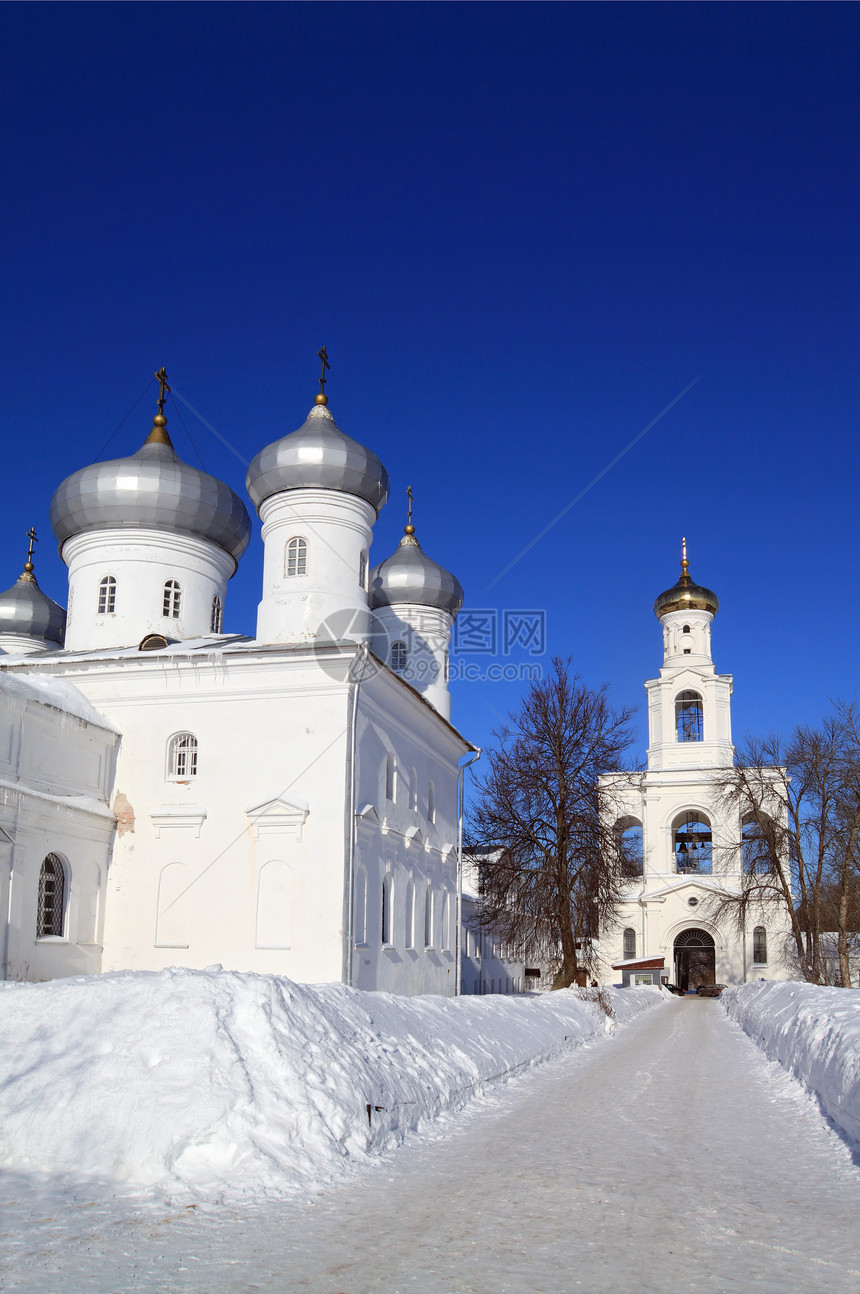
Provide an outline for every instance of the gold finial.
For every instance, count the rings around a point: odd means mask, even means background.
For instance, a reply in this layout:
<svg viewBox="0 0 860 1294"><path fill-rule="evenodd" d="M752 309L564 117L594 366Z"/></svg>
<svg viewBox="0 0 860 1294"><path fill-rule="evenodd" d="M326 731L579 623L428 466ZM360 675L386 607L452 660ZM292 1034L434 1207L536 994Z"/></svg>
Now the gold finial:
<svg viewBox="0 0 860 1294"><path fill-rule="evenodd" d="M318 352L318 357L321 361L320 391L315 397L315 404L325 406L328 404L328 398L325 393L325 386L327 383L326 375L326 370L330 369L330 365L327 354L327 350L324 345Z"/></svg>
<svg viewBox="0 0 860 1294"><path fill-rule="evenodd" d="M164 407L167 395L171 390L167 378L166 369L162 366L154 375L159 384L158 413L154 416L152 428L145 444L161 444L173 447L167 429L167 419L164 413Z"/></svg>
<svg viewBox="0 0 860 1294"><path fill-rule="evenodd" d="M408 522L404 530L405 535L412 536L415 532L415 528L412 522L413 494L411 485L407 487L408 509Z"/></svg>
<svg viewBox="0 0 860 1294"><path fill-rule="evenodd" d="M680 584L685 585L692 583L689 573L689 564L687 556L687 551L686 538L682 536L682 548Z"/></svg>
<svg viewBox="0 0 860 1294"><path fill-rule="evenodd" d="M21 579L28 581L34 581L34 566L32 560L34 543L38 541L38 538L34 528L32 526L28 531L26 535L30 542L28 548L27 559Z"/></svg>

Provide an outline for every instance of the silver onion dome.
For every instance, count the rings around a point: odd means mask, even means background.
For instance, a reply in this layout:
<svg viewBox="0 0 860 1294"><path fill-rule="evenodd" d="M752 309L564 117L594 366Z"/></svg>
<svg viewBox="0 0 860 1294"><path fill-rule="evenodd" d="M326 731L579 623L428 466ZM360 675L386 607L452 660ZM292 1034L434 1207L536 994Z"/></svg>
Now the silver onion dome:
<svg viewBox="0 0 860 1294"><path fill-rule="evenodd" d="M438 608L455 617L463 605L464 597L463 589L454 575L425 555L414 535L414 527L410 524L405 529L405 534L398 547L392 555L372 570L370 578L370 605L372 609L393 604L402 603Z"/></svg>
<svg viewBox="0 0 860 1294"><path fill-rule="evenodd" d="M681 576L676 584L658 596L654 604L654 612L658 618L671 612L687 610L705 610L715 615L719 608L719 602L716 594L711 590L695 583L689 574L689 563L687 558L686 539L682 539Z"/></svg>
<svg viewBox="0 0 860 1294"><path fill-rule="evenodd" d="M32 572L32 563L28 561L24 571L15 584L0 595L0 635L11 634L47 641L58 646L63 646L66 621L66 613L62 607L47 596L40 588Z"/></svg>
<svg viewBox="0 0 860 1294"><path fill-rule="evenodd" d="M134 455L87 466L64 479L51 500L50 521L60 546L72 536L91 530L140 527L165 532L185 534L213 542L238 561L248 545L251 531L250 515L240 497L228 485L180 460L166 431L166 419L161 411L154 417L152 430L143 446Z"/></svg>
<svg viewBox="0 0 860 1294"><path fill-rule="evenodd" d="M338 428L327 406L327 396L316 396L316 402L303 425L294 432L265 447L253 459L246 477L246 488L257 509L269 497L289 490L301 488L318 488L336 490L358 496L372 505L378 513L388 498L389 478L385 467L374 453L346 435Z"/></svg>

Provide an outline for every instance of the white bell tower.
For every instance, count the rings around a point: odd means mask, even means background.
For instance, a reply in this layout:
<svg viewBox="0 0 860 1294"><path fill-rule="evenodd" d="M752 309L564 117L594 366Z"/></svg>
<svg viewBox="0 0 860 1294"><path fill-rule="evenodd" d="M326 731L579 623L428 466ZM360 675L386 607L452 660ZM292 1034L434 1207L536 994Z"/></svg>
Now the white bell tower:
<svg viewBox="0 0 860 1294"><path fill-rule="evenodd" d="M694 583L689 573L685 538L682 542L681 576L676 585L659 595L653 608L662 626L664 656L659 678L648 680L645 685L648 697L649 733L648 770L720 767L733 764L734 752L731 737L732 676L717 674L711 656L711 624L720 606L717 597L712 591Z"/></svg>

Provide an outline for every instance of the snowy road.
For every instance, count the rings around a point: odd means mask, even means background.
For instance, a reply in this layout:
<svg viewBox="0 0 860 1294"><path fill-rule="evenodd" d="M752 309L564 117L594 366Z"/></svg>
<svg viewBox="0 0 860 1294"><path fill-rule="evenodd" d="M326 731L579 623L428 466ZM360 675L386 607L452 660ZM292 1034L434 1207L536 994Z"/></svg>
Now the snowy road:
<svg viewBox="0 0 860 1294"><path fill-rule="evenodd" d="M443 1136L406 1146L375 1167L315 1196L311 1203L131 1212L126 1205L69 1205L62 1209L26 1189L4 1214L2 1288L56 1294L151 1292L169 1294L271 1291L365 1294L564 1294L568 1291L618 1292L750 1291L846 1294L860 1291L860 1171L796 1085L764 1058L716 1002L687 998L637 1018L608 1042L563 1058L524 1076L443 1127Z"/></svg>

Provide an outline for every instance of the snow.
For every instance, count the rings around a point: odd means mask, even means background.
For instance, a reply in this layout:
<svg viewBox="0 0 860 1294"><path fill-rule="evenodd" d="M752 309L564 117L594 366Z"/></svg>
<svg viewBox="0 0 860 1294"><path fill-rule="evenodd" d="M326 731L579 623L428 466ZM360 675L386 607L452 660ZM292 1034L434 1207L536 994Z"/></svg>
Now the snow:
<svg viewBox="0 0 860 1294"><path fill-rule="evenodd" d="M0 1285L14 1294L192 1294L309 1291L319 1294L584 1294L591 1291L635 1294L720 1294L743 1289L765 1294L855 1294L860 1286L860 1172L805 1090L732 1022L717 1002L688 996L642 1012L595 1045L577 1046L486 1090L480 1098L437 1118L397 1147L352 1162L352 1171L291 1197L196 1203L120 1197L96 1200L86 1184L75 1183L59 1195L53 1183L0 1172ZM450 1036L446 1022L462 1011L492 1052L508 1035L507 1021L548 1010L568 1030L570 992L526 999L490 998L436 1003L441 1013L425 1017L426 999L413 1001L416 1039L428 1041L423 1022L441 1026L436 1052L443 1064ZM388 1028L409 1018L391 998L379 1004L341 990L333 998L337 1037L349 1042L337 1003L350 996L355 1028L375 1019L370 1037L391 1042ZM617 1009L661 1001L655 989L612 994ZM171 1004L152 994L153 1012ZM558 1030L547 1026L547 1036L557 1045ZM396 1044L386 1064L403 1054ZM167 1009L167 1035L176 1037Z"/></svg>
<svg viewBox="0 0 860 1294"><path fill-rule="evenodd" d="M725 988L720 1000L732 1018L760 1044L769 1058L778 1062L812 1091L826 1114L851 1143L860 1146L860 990L831 988L796 982L759 982Z"/></svg>
<svg viewBox="0 0 860 1294"><path fill-rule="evenodd" d="M92 705L74 685L64 680L41 674L12 673L5 669L0 671L0 690L58 709L76 718L81 719L113 732L120 731ZM28 665L31 658L26 657Z"/></svg>
<svg viewBox="0 0 860 1294"><path fill-rule="evenodd" d="M576 989L526 997L400 998L335 986L304 986L283 978L211 969L206 971L127 972L31 984L5 984L0 987L0 1165L17 1173L63 1175L74 1182L203 1201L278 1196L336 1177L345 1164L376 1158L447 1111L460 1108L487 1086L545 1059L607 1035L615 1026L594 1000L584 1000ZM660 989L609 990L617 1021L664 1004Z"/></svg>

